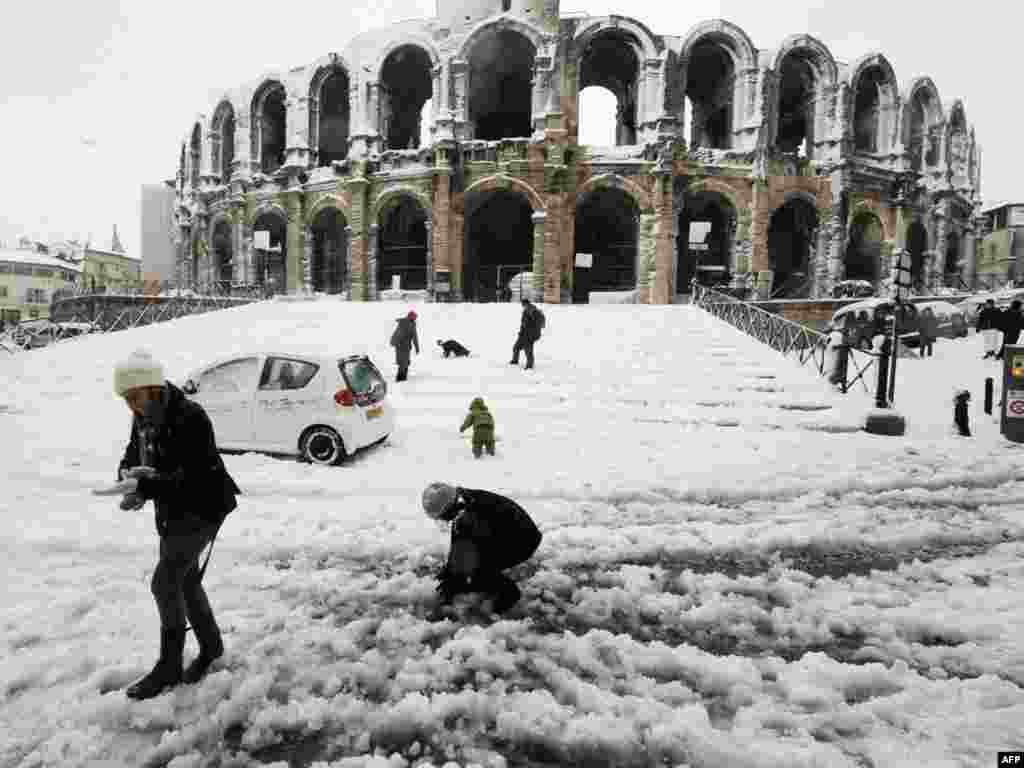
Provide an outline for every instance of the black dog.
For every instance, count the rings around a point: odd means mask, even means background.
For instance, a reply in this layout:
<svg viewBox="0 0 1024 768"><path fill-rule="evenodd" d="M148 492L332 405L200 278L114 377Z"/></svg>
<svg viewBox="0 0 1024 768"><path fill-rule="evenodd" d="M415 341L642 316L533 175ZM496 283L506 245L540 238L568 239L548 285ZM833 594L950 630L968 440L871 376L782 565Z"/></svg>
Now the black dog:
<svg viewBox="0 0 1024 768"><path fill-rule="evenodd" d="M470 351L453 339L450 339L446 341L437 340L437 344L444 350L444 358L448 358L451 354L457 357L464 357L470 355Z"/></svg>

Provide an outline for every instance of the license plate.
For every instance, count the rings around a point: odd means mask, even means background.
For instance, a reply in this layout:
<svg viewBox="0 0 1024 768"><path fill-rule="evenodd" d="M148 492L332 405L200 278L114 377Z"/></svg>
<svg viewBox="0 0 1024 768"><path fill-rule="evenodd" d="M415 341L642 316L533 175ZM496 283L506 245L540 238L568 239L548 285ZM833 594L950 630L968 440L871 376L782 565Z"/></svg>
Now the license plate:
<svg viewBox="0 0 1024 768"><path fill-rule="evenodd" d="M367 418L371 419L379 417L383 414L383 406L377 406L367 410Z"/></svg>

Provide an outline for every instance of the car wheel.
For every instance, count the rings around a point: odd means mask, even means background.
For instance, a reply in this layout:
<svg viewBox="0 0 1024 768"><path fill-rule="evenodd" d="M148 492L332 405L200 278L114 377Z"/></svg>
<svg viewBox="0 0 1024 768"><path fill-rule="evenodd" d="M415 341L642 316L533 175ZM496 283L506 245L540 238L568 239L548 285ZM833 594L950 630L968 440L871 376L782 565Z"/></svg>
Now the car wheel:
<svg viewBox="0 0 1024 768"><path fill-rule="evenodd" d="M325 466L331 466L339 464L344 458L346 454L342 440L336 431L328 427L313 427L304 433L300 445L302 458L310 463Z"/></svg>

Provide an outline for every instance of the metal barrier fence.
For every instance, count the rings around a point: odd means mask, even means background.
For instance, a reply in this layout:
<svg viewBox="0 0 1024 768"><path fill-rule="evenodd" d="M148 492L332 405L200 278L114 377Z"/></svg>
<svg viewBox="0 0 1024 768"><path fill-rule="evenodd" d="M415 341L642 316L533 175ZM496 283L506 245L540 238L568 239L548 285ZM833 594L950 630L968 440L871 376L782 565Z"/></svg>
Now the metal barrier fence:
<svg viewBox="0 0 1024 768"><path fill-rule="evenodd" d="M781 353L785 357L797 360L801 366L810 366L820 377L832 377L835 370L829 365L831 356L828 347L828 336L820 332L793 322L729 295L704 286L694 285L692 303ZM872 392L864 377L874 365L879 355L874 352L848 347L847 363L841 380L833 382L844 394L859 381L865 392Z"/></svg>

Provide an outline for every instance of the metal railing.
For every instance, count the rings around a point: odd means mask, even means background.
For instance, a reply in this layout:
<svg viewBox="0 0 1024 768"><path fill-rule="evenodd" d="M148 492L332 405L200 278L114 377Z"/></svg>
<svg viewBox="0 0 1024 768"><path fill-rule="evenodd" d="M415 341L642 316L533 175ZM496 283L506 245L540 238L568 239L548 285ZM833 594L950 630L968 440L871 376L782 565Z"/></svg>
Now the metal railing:
<svg viewBox="0 0 1024 768"><path fill-rule="evenodd" d="M831 378L834 374L828 349L828 336L818 331L783 318L758 307L708 287L694 285L692 303L774 349L789 359L794 359L802 366L812 368L818 376ZM844 394L859 381L865 392L871 392L865 377L879 356L876 352L857 349L851 346L847 350L847 362L842 381L832 381Z"/></svg>

